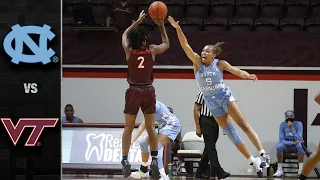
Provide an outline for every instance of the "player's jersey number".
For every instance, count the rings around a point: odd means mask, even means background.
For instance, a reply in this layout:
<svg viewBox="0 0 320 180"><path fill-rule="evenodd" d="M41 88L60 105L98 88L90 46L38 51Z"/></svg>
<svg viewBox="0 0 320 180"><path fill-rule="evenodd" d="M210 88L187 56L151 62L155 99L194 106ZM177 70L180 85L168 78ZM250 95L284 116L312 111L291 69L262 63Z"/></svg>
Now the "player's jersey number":
<svg viewBox="0 0 320 180"><path fill-rule="evenodd" d="M140 61L140 62L137 68L144 68L144 62L145 58L143 56L139 56L137 60Z"/></svg>

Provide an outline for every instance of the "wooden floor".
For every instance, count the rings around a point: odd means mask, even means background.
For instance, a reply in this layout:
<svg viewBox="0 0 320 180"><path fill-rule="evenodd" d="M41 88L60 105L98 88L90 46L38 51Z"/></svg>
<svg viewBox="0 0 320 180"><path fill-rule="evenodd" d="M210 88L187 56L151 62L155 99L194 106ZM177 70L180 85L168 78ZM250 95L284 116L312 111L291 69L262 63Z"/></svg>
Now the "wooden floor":
<svg viewBox="0 0 320 180"><path fill-rule="evenodd" d="M105 180L124 179L126 179L119 175L114 176L112 175L63 175L63 180L103 180L101 179ZM230 177L226 179L235 180L274 180L289 180L298 179L296 178L248 178L234 177ZM195 178L189 177L175 177L171 180L186 180L193 179Z"/></svg>

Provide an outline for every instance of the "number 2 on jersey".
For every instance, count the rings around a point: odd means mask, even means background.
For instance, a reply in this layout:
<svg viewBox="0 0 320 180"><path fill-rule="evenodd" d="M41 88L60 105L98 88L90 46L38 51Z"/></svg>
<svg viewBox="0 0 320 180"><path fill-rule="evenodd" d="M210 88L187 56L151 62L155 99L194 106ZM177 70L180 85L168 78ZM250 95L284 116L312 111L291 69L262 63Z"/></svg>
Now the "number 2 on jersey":
<svg viewBox="0 0 320 180"><path fill-rule="evenodd" d="M143 56L139 56L137 60L140 61L139 66L138 64L138 68L144 68L144 60L145 60Z"/></svg>

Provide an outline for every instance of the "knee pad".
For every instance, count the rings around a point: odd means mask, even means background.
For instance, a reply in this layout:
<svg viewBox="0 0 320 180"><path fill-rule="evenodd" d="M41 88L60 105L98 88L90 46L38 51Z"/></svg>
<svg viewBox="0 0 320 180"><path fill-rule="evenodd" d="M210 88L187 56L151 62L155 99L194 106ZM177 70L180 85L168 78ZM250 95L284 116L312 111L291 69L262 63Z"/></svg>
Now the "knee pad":
<svg viewBox="0 0 320 180"><path fill-rule="evenodd" d="M284 146L286 146L284 144L279 142L277 146L277 154L283 154L284 150Z"/></svg>
<svg viewBox="0 0 320 180"><path fill-rule="evenodd" d="M149 145L146 139L144 138L142 138L139 142L140 147L141 151L145 153L149 152L148 149Z"/></svg>
<svg viewBox="0 0 320 180"><path fill-rule="evenodd" d="M296 145L297 153L304 153L304 150L301 143L299 143Z"/></svg>
<svg viewBox="0 0 320 180"><path fill-rule="evenodd" d="M238 134L237 133L233 125L231 124L228 125L223 128L224 131L232 142L233 143L236 145L239 145L242 141L242 140Z"/></svg>

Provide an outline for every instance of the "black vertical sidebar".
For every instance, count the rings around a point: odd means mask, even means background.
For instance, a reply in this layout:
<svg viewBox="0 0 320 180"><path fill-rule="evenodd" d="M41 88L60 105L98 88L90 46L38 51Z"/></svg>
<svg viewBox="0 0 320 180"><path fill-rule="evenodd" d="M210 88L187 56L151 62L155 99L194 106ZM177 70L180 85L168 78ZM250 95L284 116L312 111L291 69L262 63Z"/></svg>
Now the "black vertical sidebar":
<svg viewBox="0 0 320 180"><path fill-rule="evenodd" d="M13 123L16 124L20 118L60 118L61 100L61 54L60 49L61 35L61 23L60 0L1 0L0 3L0 118L11 118ZM25 128L16 146L15 147L2 123L0 120L0 180L61 180L61 124L59 120L55 127L45 127L35 147L24 146L33 128L29 127ZM11 62L12 58L4 48L11 46L16 54L33 56L37 59L36 55L40 52L32 52L32 47L30 48L28 44L23 43L23 52L19 52L17 49L22 40L16 34L27 34L23 32L17 33L17 31L13 33L15 38L8 43L4 44L7 35L13 31L11 27L18 24L21 28L19 29L24 31L23 27L28 26L36 26L43 27L45 24L51 27L49 31L56 35L51 41L47 39L47 49L51 48L55 53L50 59L54 61L44 65L41 63L30 64L21 62L17 65ZM28 35L38 47L42 38L46 38L45 34L40 30ZM41 52L45 51L44 47L39 47ZM20 57L18 60L25 59Z"/></svg>

